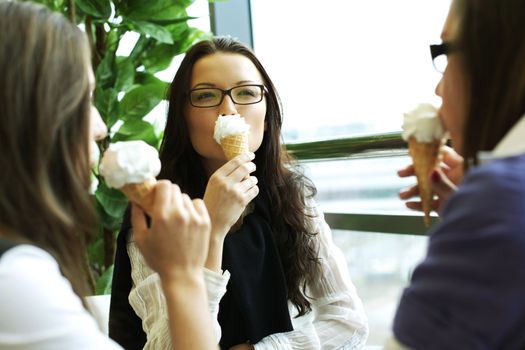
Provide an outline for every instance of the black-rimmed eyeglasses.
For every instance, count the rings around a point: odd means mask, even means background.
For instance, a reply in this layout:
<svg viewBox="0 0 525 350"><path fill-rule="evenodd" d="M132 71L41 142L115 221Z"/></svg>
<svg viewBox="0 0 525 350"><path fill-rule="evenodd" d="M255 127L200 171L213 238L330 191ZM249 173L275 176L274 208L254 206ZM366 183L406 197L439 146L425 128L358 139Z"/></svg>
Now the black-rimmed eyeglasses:
<svg viewBox="0 0 525 350"><path fill-rule="evenodd" d="M454 46L449 42L443 42L440 44L430 45L430 51L434 67L438 72L443 73L447 67L448 61L448 55L454 51Z"/></svg>
<svg viewBox="0 0 525 350"><path fill-rule="evenodd" d="M254 84L247 84L233 87L227 90L223 90L218 88L197 88L189 91L190 104L195 107L201 108L214 107L221 104L225 95L229 96L236 105L249 105L258 103L262 101L264 94L264 85Z"/></svg>

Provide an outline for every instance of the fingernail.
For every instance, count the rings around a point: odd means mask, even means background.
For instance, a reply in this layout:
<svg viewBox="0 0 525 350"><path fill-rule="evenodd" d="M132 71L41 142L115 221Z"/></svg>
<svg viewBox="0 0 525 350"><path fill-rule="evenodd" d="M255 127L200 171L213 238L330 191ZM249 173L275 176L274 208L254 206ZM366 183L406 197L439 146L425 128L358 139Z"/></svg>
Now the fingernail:
<svg viewBox="0 0 525 350"><path fill-rule="evenodd" d="M436 170L434 170L431 175L431 181L435 183L437 183L441 181L441 177L440 173Z"/></svg>

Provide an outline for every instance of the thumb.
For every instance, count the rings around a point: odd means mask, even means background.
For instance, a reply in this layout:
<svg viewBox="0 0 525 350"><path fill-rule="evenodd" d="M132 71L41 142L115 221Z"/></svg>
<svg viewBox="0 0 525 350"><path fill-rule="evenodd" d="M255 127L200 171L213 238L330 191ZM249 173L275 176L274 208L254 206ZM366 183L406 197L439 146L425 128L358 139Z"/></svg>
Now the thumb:
<svg viewBox="0 0 525 350"><path fill-rule="evenodd" d="M148 230L144 212L139 206L132 202L131 215L131 221L133 229L133 233L135 240L140 240L144 237Z"/></svg>
<svg viewBox="0 0 525 350"><path fill-rule="evenodd" d="M457 186L440 170L436 169L431 173L431 180L432 188L434 192L440 199L445 200L457 190Z"/></svg>

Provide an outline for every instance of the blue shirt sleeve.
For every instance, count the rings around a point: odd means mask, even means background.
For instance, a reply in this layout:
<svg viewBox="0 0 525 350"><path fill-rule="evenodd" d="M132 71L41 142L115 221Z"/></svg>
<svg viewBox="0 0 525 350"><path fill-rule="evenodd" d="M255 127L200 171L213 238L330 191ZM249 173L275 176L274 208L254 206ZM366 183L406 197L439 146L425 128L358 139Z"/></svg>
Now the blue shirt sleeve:
<svg viewBox="0 0 525 350"><path fill-rule="evenodd" d="M494 161L471 171L456 194L448 202L443 215L443 220L431 235L426 258L414 271L410 285L403 293L394 322L394 334L401 343L415 349L522 349L525 344L525 333L522 328L525 323L525 156Z"/></svg>

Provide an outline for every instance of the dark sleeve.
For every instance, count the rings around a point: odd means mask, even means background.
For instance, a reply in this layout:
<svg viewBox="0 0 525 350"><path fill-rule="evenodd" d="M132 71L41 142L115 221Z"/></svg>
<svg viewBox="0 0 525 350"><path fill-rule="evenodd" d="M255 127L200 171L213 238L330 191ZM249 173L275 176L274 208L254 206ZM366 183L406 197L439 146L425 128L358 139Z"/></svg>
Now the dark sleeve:
<svg viewBox="0 0 525 350"><path fill-rule="evenodd" d="M508 166L495 165L487 170L475 172L467 177L460 189L450 200L445 209L444 218L430 237L427 255L423 262L415 269L409 287L404 290L394 321L393 330L396 337L402 344L414 349L522 349L525 344L525 333L522 328L525 321L525 166L509 171Z"/></svg>
<svg viewBox="0 0 525 350"><path fill-rule="evenodd" d="M136 314L129 303L128 298L132 286L131 269L131 263L127 251L127 234L131 228L130 217L130 211L128 207L117 240L114 271L113 276L109 320L109 336L127 350L142 349L146 342L146 335L142 328L142 321Z"/></svg>

